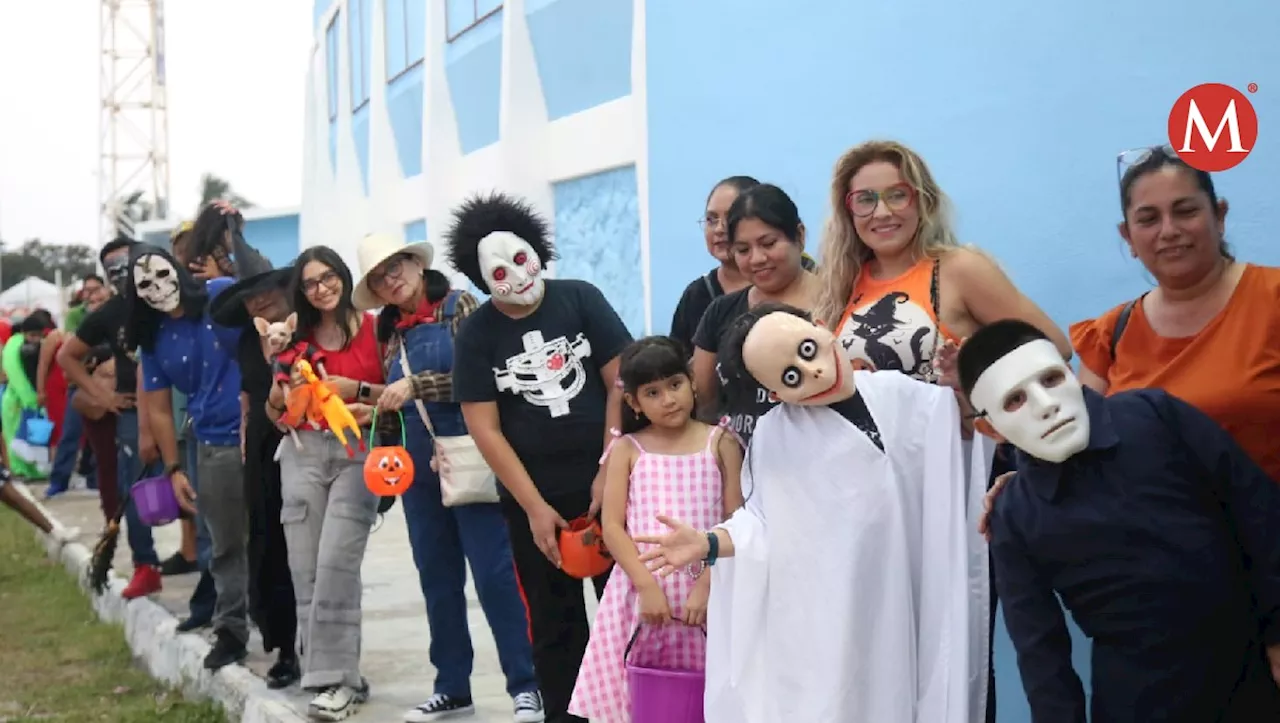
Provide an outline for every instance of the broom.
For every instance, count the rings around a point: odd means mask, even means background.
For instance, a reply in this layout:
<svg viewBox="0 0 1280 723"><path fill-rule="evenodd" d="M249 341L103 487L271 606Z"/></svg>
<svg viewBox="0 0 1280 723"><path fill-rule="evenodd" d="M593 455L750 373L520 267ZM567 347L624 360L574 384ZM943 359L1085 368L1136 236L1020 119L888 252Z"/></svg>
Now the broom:
<svg viewBox="0 0 1280 723"><path fill-rule="evenodd" d="M89 585L96 593L101 594L105 591L118 543L121 521L125 514L131 498L132 484L124 492L115 514L108 523L102 535L93 548L89 577ZM148 466L144 465L135 482L140 481L145 473Z"/></svg>

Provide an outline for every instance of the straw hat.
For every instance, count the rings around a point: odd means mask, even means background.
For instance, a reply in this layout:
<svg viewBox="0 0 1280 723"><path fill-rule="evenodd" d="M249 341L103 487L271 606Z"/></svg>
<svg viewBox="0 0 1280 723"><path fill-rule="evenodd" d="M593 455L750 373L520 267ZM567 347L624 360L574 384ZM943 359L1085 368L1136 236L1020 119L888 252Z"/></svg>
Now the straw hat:
<svg viewBox="0 0 1280 723"><path fill-rule="evenodd" d="M424 268L430 268L433 258L433 250L430 244L426 242L407 244L403 238L387 234L368 234L358 243L357 250L358 263L361 276L356 283L352 293L352 300L355 307L362 311L373 309L383 305L382 300L368 287L368 273L392 257L400 254L412 256L419 260Z"/></svg>

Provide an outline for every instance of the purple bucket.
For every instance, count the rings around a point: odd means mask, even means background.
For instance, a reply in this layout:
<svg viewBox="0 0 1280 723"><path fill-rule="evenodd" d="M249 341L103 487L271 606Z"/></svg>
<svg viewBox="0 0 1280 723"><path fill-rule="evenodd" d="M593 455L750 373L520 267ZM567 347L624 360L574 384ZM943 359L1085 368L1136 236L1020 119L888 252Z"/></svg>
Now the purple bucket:
<svg viewBox="0 0 1280 723"><path fill-rule="evenodd" d="M151 527L157 527L169 524L180 517L181 509L174 493L171 478L167 475L139 480L131 489L131 496L141 522Z"/></svg>
<svg viewBox="0 0 1280 723"><path fill-rule="evenodd" d="M704 723L705 671L655 668L636 665L627 660L641 628L637 628L630 641L624 654L630 701L631 723Z"/></svg>

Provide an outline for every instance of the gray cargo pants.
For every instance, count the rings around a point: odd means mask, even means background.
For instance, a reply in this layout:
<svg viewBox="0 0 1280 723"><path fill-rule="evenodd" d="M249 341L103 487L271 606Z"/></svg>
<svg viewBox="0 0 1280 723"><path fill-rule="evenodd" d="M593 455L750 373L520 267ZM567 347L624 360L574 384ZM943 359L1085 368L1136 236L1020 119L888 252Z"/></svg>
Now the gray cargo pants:
<svg viewBox="0 0 1280 723"><path fill-rule="evenodd" d="M280 460L283 499L281 517L286 539L296 601L303 688L314 688L340 684L361 687L359 664L361 651L362 599L361 566L379 500L363 482L364 451L351 458L332 433L300 430L301 450L286 436Z"/></svg>
<svg viewBox="0 0 1280 723"><path fill-rule="evenodd" d="M248 565L248 514L241 456L238 445L222 446L199 442L197 446L195 481L198 485L196 504L200 511L200 517L207 526L211 549L208 571L212 575L217 595L213 619L213 629L227 632L244 645L250 640L247 616L249 570Z"/></svg>

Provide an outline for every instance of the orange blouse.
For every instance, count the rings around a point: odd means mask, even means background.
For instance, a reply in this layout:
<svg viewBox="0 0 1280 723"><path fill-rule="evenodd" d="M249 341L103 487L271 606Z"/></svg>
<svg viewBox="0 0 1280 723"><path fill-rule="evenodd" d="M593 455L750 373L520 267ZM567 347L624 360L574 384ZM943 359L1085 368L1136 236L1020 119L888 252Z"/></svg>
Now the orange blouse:
<svg viewBox="0 0 1280 723"><path fill-rule="evenodd" d="M1141 303L1136 304L1116 346L1114 361L1110 349L1112 335L1123 304L1095 319L1078 322L1070 327L1071 342L1085 367L1109 382L1108 393L1139 388L1160 388L1200 409L1224 427L1251 457L1280 484L1280 268L1247 265L1226 307L1197 334L1186 338L1168 338L1157 335L1148 323Z"/></svg>
<svg viewBox="0 0 1280 723"><path fill-rule="evenodd" d="M935 309L937 294L935 272L937 260L925 257L897 278L879 280L872 278L865 267L856 281L850 298L836 328L837 336L848 359L866 361L876 370L898 370L923 381L934 382L936 375L932 365L933 354L945 339L957 340L945 326L939 323Z"/></svg>

